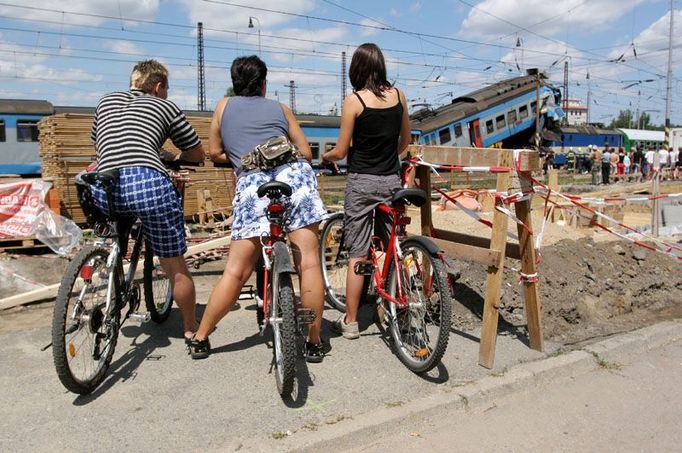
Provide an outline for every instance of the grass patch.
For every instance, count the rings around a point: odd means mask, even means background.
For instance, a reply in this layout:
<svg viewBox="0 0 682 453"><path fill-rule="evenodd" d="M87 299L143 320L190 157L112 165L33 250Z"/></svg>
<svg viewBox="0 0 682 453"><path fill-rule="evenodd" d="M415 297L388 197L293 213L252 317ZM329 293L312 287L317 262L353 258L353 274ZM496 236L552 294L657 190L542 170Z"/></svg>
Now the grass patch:
<svg viewBox="0 0 682 453"><path fill-rule="evenodd" d="M616 362L612 362L608 361L596 353L592 352L592 356L593 355L599 368L606 370L619 370L624 366L621 364Z"/></svg>
<svg viewBox="0 0 682 453"><path fill-rule="evenodd" d="M385 405L388 409L389 408L399 407L405 404L403 401L396 401L394 402L389 402L385 403Z"/></svg>

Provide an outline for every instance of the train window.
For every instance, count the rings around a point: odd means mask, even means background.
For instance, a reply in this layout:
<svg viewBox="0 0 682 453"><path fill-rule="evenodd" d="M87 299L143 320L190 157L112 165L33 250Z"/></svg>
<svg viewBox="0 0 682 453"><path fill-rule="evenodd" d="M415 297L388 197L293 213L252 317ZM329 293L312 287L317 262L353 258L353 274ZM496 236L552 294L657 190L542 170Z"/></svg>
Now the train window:
<svg viewBox="0 0 682 453"><path fill-rule="evenodd" d="M319 158L320 144L317 142L309 142L309 144L312 154L312 159L317 159Z"/></svg>
<svg viewBox="0 0 682 453"><path fill-rule="evenodd" d="M507 115L508 119L508 123L511 125L515 124L517 120L517 114L516 110L510 110Z"/></svg>
<svg viewBox="0 0 682 453"><path fill-rule="evenodd" d="M528 116L528 109L526 105L524 105L519 107L519 115L521 119L527 118Z"/></svg>
<svg viewBox="0 0 682 453"><path fill-rule="evenodd" d="M450 128L448 127L443 129L442 128L439 132L438 131L440 144L446 144L450 142L451 141L451 137Z"/></svg>
<svg viewBox="0 0 682 453"><path fill-rule="evenodd" d="M495 120L497 129L501 129L505 127L506 126L505 117L504 115L499 115L501 116L497 116Z"/></svg>
<svg viewBox="0 0 682 453"><path fill-rule="evenodd" d="M462 135L462 127L461 123L457 124L456 124L454 128L455 136L457 137L461 137Z"/></svg>
<svg viewBox="0 0 682 453"><path fill-rule="evenodd" d="M0 120L0 142L5 142L6 140L5 122L4 120Z"/></svg>
<svg viewBox="0 0 682 453"><path fill-rule="evenodd" d="M493 119L486 121L486 130L488 134L490 134L494 132Z"/></svg>
<svg viewBox="0 0 682 453"><path fill-rule="evenodd" d="M38 142L38 126L37 121L29 120L17 120L16 130L17 132L17 142Z"/></svg>
<svg viewBox="0 0 682 453"><path fill-rule="evenodd" d="M532 110L533 114L535 114L536 106L537 105L536 101L532 101L530 104L531 112Z"/></svg>

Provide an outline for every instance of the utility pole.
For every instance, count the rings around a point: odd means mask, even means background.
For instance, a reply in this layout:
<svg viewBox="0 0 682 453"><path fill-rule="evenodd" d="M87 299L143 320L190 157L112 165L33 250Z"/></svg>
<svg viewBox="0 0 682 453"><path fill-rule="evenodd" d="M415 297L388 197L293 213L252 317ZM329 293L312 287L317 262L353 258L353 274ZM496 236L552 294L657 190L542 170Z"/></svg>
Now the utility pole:
<svg viewBox="0 0 682 453"><path fill-rule="evenodd" d="M540 136L540 109L541 105L540 92L540 72L538 68L531 68L527 70L527 75L535 75L536 79L536 94L535 117L535 144L536 150L539 150L541 137Z"/></svg>
<svg viewBox="0 0 682 453"><path fill-rule="evenodd" d="M589 70L586 75L587 83L588 83L587 100L587 113L586 122L589 126L590 122L590 115L591 103L590 105L591 99L591 92L590 77Z"/></svg>
<svg viewBox="0 0 682 453"><path fill-rule="evenodd" d="M200 111L205 111L206 107L205 82L204 59L203 32L203 26L202 22L198 22L197 42L198 54L197 68L198 70L198 92L197 109Z"/></svg>
<svg viewBox="0 0 682 453"><path fill-rule="evenodd" d="M341 72L342 88L342 92L341 101L340 105L343 105L344 99L345 101L346 91L346 52L342 50L342 59Z"/></svg>
<svg viewBox="0 0 682 453"><path fill-rule="evenodd" d="M563 95L564 97L563 104L563 108L565 116L562 122L565 126L569 124L568 117L568 107L569 103L568 94L569 85L568 76L569 75L568 70L568 61L565 61L564 66L564 91Z"/></svg>
<svg viewBox="0 0 682 453"><path fill-rule="evenodd" d="M294 80L290 80L289 84L284 86L289 88L290 94L290 107L293 113L296 113L295 91L296 86Z"/></svg>
<svg viewBox="0 0 682 453"><path fill-rule="evenodd" d="M670 12L669 35L668 60L667 65L667 74L666 97L665 126L664 144L667 150L670 143L670 118L672 98L672 55L673 37L674 15L675 12L674 7L674 0L670 0Z"/></svg>

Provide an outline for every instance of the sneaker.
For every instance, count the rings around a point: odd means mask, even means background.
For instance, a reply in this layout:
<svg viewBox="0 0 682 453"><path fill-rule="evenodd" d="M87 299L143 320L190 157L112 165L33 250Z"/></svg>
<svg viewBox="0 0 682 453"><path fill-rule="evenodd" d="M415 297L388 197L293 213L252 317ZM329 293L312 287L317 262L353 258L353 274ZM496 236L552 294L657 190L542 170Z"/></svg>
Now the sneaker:
<svg viewBox="0 0 682 453"><path fill-rule="evenodd" d="M193 360L208 358L207 357L209 356L211 347L208 338L202 340L198 340L193 337L187 341L188 352Z"/></svg>
<svg viewBox="0 0 682 453"><path fill-rule="evenodd" d="M325 346L323 342L316 344L306 341L304 347L304 355L306 362L313 363L318 363L322 362L325 356Z"/></svg>
<svg viewBox="0 0 682 453"><path fill-rule="evenodd" d="M332 323L332 330L340 334L347 339L357 339L360 337L358 324L357 322L345 323L345 315L342 315L341 317Z"/></svg>

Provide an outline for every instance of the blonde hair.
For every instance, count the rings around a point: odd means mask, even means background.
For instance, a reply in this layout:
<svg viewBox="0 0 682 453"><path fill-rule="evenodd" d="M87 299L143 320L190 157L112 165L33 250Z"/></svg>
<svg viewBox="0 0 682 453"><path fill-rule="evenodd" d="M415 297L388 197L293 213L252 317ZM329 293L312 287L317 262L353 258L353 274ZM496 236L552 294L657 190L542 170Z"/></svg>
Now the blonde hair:
<svg viewBox="0 0 682 453"><path fill-rule="evenodd" d="M156 84L161 82L164 87L168 87L168 70L164 65L153 59L138 62L134 67L130 77L130 89L138 89L147 93L151 92Z"/></svg>

